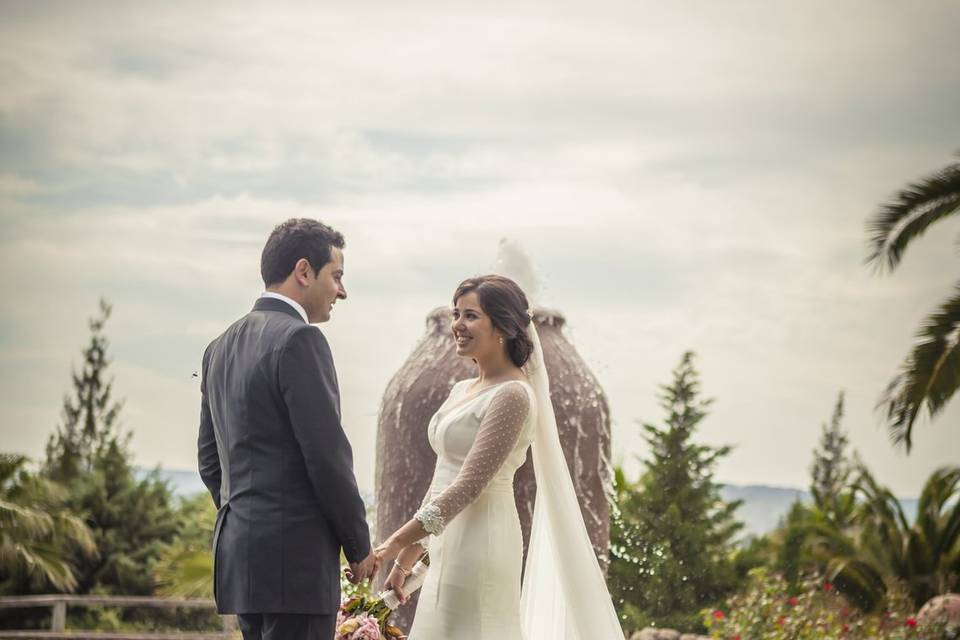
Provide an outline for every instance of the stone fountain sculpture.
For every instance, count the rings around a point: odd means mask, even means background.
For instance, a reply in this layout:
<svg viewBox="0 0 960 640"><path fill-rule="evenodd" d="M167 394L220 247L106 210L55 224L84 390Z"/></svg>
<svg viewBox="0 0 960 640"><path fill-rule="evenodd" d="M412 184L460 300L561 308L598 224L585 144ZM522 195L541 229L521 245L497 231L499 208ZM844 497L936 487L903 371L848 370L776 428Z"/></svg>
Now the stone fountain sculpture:
<svg viewBox="0 0 960 640"><path fill-rule="evenodd" d="M476 376L476 367L471 361L457 356L450 328L450 309L438 308L428 315L425 334L409 358L388 384L380 411L377 437L375 491L376 497L376 538L380 541L411 518L419 507L431 481L436 458L427 440L426 426L457 381ZM534 317L543 347L546 367L550 377L552 398L562 445L593 546L604 572L608 564L609 512L606 489L610 481L610 420L607 400L597 381L562 332L565 319L558 311L534 308ZM530 454L515 476L515 496L522 529L525 555L529 539L536 489ZM395 624L406 630L411 625L417 594L394 615ZM380 588L389 569L384 567L375 585Z"/></svg>

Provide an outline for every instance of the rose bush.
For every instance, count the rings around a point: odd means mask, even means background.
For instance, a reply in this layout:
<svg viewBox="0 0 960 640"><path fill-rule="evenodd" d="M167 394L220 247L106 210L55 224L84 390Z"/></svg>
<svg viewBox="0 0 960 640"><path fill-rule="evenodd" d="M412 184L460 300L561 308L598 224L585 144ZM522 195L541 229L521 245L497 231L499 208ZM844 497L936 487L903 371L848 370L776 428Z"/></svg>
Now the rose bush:
<svg viewBox="0 0 960 640"><path fill-rule="evenodd" d="M805 580L799 593L790 593L786 580L762 568L751 571L748 588L729 600L724 608L703 611L704 623L712 638L731 640L851 640L868 639L899 640L903 639L926 640L960 639L960 629L943 624L918 624L911 600L904 590L888 590L882 610L874 614L864 614L850 605L831 583L815 578Z"/></svg>

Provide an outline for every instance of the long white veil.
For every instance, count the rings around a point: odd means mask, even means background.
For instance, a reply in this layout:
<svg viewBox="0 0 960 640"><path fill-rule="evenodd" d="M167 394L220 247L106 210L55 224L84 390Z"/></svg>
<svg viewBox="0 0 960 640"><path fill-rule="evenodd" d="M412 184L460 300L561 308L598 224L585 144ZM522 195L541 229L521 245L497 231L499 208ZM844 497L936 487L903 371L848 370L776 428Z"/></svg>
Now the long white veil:
<svg viewBox="0 0 960 640"><path fill-rule="evenodd" d="M624 636L586 529L574 488L560 443L559 434L550 396L548 375L544 365L543 352L535 324L531 321L527 330L534 349L524 369L535 392L537 405L537 422L531 448L537 488L531 535L525 567L521 603L521 624L526 640L621 640Z"/></svg>

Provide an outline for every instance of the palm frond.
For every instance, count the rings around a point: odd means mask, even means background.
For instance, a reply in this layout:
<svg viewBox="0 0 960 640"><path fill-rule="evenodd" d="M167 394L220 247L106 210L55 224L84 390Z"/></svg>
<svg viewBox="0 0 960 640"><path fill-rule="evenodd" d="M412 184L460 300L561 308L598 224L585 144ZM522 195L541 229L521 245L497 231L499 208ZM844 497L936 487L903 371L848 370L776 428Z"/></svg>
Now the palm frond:
<svg viewBox="0 0 960 640"><path fill-rule="evenodd" d="M897 267L907 246L932 224L945 217L960 212L960 162L949 165L900 191L894 200L882 206L867 222L870 252L866 262L891 271Z"/></svg>
<svg viewBox="0 0 960 640"><path fill-rule="evenodd" d="M943 535L939 550L940 553L948 553L952 548L956 552L958 557L960 557L960 499L953 503L952 509L946 514L943 527Z"/></svg>
<svg viewBox="0 0 960 640"><path fill-rule="evenodd" d="M885 530L907 530L910 525L899 501L888 488L880 485L862 462L858 460L857 465L857 477L851 486L854 493L862 494L865 500L861 507L860 522L866 521L882 525Z"/></svg>
<svg viewBox="0 0 960 640"><path fill-rule="evenodd" d="M26 464L30 459L24 455L7 453L0 453L0 490L6 491L8 483L12 481L16 475Z"/></svg>
<svg viewBox="0 0 960 640"><path fill-rule="evenodd" d="M832 579L841 591L859 606L870 609L882 598L884 588L881 583L892 584L891 580L906 585L911 599L918 608L931 597L955 589L960 571L960 517L960 466L948 466L938 469L927 479L920 497L916 520L910 525L899 501L888 488L878 483L859 459L855 458L856 477L850 487L858 500L851 527L840 528L823 518L815 519L810 526L814 557L828 567Z"/></svg>
<svg viewBox="0 0 960 640"><path fill-rule="evenodd" d="M71 547L76 549L88 558L97 558L99 554L93 533L83 518L64 510L52 514L54 524L53 531L53 539L66 547Z"/></svg>
<svg viewBox="0 0 960 640"><path fill-rule="evenodd" d="M933 547L939 534L935 530L930 536L918 526L905 533L905 551L902 557L905 561L902 574L905 579L912 581L918 576L928 576L933 574L935 570L935 559L933 553Z"/></svg>
<svg viewBox="0 0 960 640"><path fill-rule="evenodd" d="M901 369L888 386L877 405L877 409L881 410L892 441L896 444L903 444L908 453L912 446L912 430L918 416L924 408L932 419L944 406L960 385L960 282L950 297L944 301L937 310L926 319L917 334L918 342L902 364Z"/></svg>
<svg viewBox="0 0 960 640"><path fill-rule="evenodd" d="M208 549L174 549L163 555L159 561L154 573L154 579L159 594L168 597L211 597L213 593L213 563L211 555Z"/></svg>
<svg viewBox="0 0 960 640"><path fill-rule="evenodd" d="M70 592L76 589L77 583L72 567L63 557L62 551L50 545L30 542L24 543L17 543L8 539L0 540L0 571L7 574L19 573L41 584L47 583L60 591Z"/></svg>
<svg viewBox="0 0 960 640"><path fill-rule="evenodd" d="M0 499L0 528L18 532L25 536L34 537L39 537L50 534L53 525L51 516L41 511Z"/></svg>
<svg viewBox="0 0 960 640"><path fill-rule="evenodd" d="M925 483L918 502L918 509L916 521L916 526L924 530L925 534L932 539L939 538L941 533L947 531L946 525L949 521L949 515L943 513L944 508L956 494L960 477L960 467L942 467L934 471ZM948 549L935 548L933 553L938 554Z"/></svg>
<svg viewBox="0 0 960 640"><path fill-rule="evenodd" d="M22 576L39 586L49 586L61 591L72 591L78 586L72 562L76 551L89 558L97 557L97 548L93 534L82 518L64 507L65 488L23 468L28 460L23 456L0 453L0 573Z"/></svg>
<svg viewBox="0 0 960 640"><path fill-rule="evenodd" d="M76 590L77 582L72 566L64 558L61 550L51 545L37 545L29 547L21 547L21 559L28 574L35 578L46 581L57 590L65 592L72 592Z"/></svg>
<svg viewBox="0 0 960 640"><path fill-rule="evenodd" d="M832 559L827 568L828 572L828 577L843 595L862 609L866 611L872 611L881 601L887 589L881 573L871 565L855 558L838 556Z"/></svg>

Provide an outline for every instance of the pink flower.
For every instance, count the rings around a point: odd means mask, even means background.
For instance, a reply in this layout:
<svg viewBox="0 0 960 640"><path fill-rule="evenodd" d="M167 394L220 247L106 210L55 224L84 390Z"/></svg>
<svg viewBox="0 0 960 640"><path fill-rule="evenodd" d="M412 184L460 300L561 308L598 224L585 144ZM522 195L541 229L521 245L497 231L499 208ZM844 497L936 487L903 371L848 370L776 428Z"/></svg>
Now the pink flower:
<svg viewBox="0 0 960 640"><path fill-rule="evenodd" d="M348 640L351 636L351 634L359 628L360 624L358 618L349 618L336 628L336 640Z"/></svg>
<svg viewBox="0 0 960 640"><path fill-rule="evenodd" d="M717 620L721 620L725 618L725 615L723 611L719 610L715 610L712 615Z"/></svg>
<svg viewBox="0 0 960 640"><path fill-rule="evenodd" d="M360 618L360 626L350 635L350 640L382 640L382 636L378 625L375 619L365 615Z"/></svg>
<svg viewBox="0 0 960 640"><path fill-rule="evenodd" d="M783 626L785 625L786 621L785 617L782 616L778 618L777 623L778 625Z"/></svg>
<svg viewBox="0 0 960 640"><path fill-rule="evenodd" d="M796 597L790 597L787 602L791 606L797 606L798 602L798 598Z"/></svg>

